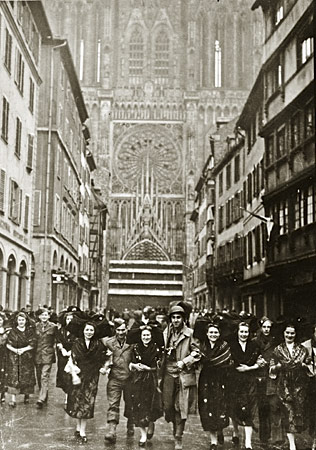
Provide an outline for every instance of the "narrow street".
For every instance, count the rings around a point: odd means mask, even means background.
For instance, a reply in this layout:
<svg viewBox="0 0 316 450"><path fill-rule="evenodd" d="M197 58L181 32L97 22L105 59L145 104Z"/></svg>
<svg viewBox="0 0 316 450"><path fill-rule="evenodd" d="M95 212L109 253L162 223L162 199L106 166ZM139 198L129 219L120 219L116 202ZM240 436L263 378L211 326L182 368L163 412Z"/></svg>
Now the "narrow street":
<svg viewBox="0 0 316 450"><path fill-rule="evenodd" d="M63 409L63 394L61 390L54 387L55 379L54 373L51 378L50 396L48 406L38 411L35 406L37 395L32 396L29 405L24 405L22 396L17 396L17 406L14 410L6 404L0 407L0 434L1 450L29 449L34 450L52 449L57 450L67 449L71 450L80 447L74 438L75 420L69 417ZM106 378L100 375L99 388L94 419L88 421L87 430L88 443L84 447L90 450L106 449L111 450L138 450L139 431L135 429L135 436L131 438L126 438L126 419L122 418L117 430L117 439L116 444L105 444L104 440L107 404L106 395ZM192 415L188 420L183 440L183 450L207 450L209 447L207 435L202 429L198 415ZM171 425L166 423L163 417L157 421L155 434L151 441L147 443L147 449L164 450L174 450L174 441L172 435ZM297 446L299 450L310 448L310 442L306 435L297 436ZM231 441L232 427L225 428L225 444L222 448L229 450L233 448ZM258 442L258 434L254 433L254 449L258 450L262 448ZM239 447L243 449L243 438Z"/></svg>

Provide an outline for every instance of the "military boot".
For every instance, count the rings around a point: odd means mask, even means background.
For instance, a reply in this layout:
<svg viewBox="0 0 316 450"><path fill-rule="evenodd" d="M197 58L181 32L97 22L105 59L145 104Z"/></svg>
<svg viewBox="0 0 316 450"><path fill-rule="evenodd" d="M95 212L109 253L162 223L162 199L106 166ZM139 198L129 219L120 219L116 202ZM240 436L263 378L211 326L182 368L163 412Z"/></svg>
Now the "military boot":
<svg viewBox="0 0 316 450"><path fill-rule="evenodd" d="M117 425L115 421L112 421L108 422L107 430L104 438L106 442L114 443L116 440L116 427Z"/></svg>

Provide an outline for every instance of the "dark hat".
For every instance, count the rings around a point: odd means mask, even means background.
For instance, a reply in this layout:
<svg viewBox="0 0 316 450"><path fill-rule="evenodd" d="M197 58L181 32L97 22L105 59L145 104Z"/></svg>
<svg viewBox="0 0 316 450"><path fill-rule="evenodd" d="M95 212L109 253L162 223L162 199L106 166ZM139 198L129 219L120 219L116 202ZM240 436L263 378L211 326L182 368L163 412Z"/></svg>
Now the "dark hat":
<svg viewBox="0 0 316 450"><path fill-rule="evenodd" d="M180 314L182 314L180 315L185 316L185 312L183 308L179 305L175 305L171 307L169 311L169 317L172 317L170 316L176 313Z"/></svg>
<svg viewBox="0 0 316 450"><path fill-rule="evenodd" d="M75 314L72 320L66 327L67 330L71 332L74 336L78 337L82 337L84 328L87 323L95 325L95 333L94 338L98 339L106 337L112 336L112 329L110 325L106 319L100 321L96 321L90 318L82 318Z"/></svg>
<svg viewBox="0 0 316 450"><path fill-rule="evenodd" d="M124 323L125 325L125 323L124 319L119 318L115 318L113 322L114 322L114 326L115 328L116 329L123 325Z"/></svg>

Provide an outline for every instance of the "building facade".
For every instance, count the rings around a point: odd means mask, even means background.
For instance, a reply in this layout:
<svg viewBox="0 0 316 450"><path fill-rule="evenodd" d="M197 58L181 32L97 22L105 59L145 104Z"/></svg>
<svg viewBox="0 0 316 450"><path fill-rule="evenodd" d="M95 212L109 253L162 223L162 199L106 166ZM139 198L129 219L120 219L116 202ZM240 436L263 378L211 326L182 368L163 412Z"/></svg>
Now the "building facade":
<svg viewBox="0 0 316 450"><path fill-rule="evenodd" d="M33 302L34 306L48 304L58 311L74 303L82 308L88 308L91 286L89 275L90 266L89 261L90 210L92 205L91 172L95 167L92 155L87 149L88 131L84 123L88 117L86 109L68 45L66 40L49 38L44 40L41 49L41 73L43 81L39 94L39 109L37 134L38 150L36 160L36 173L34 197L33 236L34 268L34 281Z"/></svg>
<svg viewBox="0 0 316 450"><path fill-rule="evenodd" d="M42 81L40 71L40 55L41 41L51 34L49 26L42 6L35 7L34 2L8 2L2 1L0 5L0 122L1 129L0 146L0 304L7 310L19 309L32 299L32 295L34 275L34 262L32 256L32 232L35 178L34 178L37 150L37 137L36 128L38 115L37 102L39 90Z"/></svg>
<svg viewBox="0 0 316 450"><path fill-rule="evenodd" d="M215 222L215 263L214 274L215 304L216 308L221 310L225 308L239 310L241 302L240 286L243 278L243 213L242 209L243 201L243 182L245 174L244 155L244 135L236 129L236 119L220 129L215 141L215 155L218 150L220 158L214 168L213 173L215 184L215 203L216 207Z"/></svg>
<svg viewBox="0 0 316 450"><path fill-rule="evenodd" d="M269 313L275 317L280 314L278 307L274 305L269 294L269 278L265 271L267 241L271 226L267 221L262 201L264 193L264 140L258 133L262 127L263 113L263 81L262 70L258 76L236 125L238 131L242 130L245 137L243 144L243 167L244 167L242 204L243 228L243 281L240 287L241 293L241 309L261 317Z"/></svg>
<svg viewBox="0 0 316 450"><path fill-rule="evenodd" d="M100 186L105 199L109 199L108 255L111 261L169 261L183 264L185 296L190 297L191 293L186 291L186 276L193 266L194 230L190 217L194 207L194 189L209 152L209 143L205 143L206 131L219 118L236 116L241 110L261 61L261 12L251 13L251 2L234 1L229 3L189 0L173 3L162 1L121 0L64 2L56 1L45 2L55 33L68 38L90 116L91 146L98 168L95 178ZM162 295L167 304L173 295Z"/></svg>
<svg viewBox="0 0 316 450"><path fill-rule="evenodd" d="M315 142L314 65L314 33L313 2L306 0L280 0L274 4L259 0L254 3L253 8L261 7L264 14L266 36L264 50L263 78L265 87L263 101L264 117L260 134L265 140L265 194L263 198L266 216L273 218L275 225L272 230L267 251L266 272L271 277L273 288L270 293L273 303L279 305L279 312L285 315L315 317L316 261Z"/></svg>
<svg viewBox="0 0 316 450"><path fill-rule="evenodd" d="M195 246L194 259L194 264L192 268L192 285L191 290L193 294L193 307L200 309L204 309L212 306L213 295L212 282L213 284L214 242L215 237L214 220L215 194L215 183L212 175L212 171L214 167L214 145L210 139L210 155L207 160L195 189L196 193L195 202L195 208L192 213L190 218L193 222L195 227L195 237L194 242Z"/></svg>

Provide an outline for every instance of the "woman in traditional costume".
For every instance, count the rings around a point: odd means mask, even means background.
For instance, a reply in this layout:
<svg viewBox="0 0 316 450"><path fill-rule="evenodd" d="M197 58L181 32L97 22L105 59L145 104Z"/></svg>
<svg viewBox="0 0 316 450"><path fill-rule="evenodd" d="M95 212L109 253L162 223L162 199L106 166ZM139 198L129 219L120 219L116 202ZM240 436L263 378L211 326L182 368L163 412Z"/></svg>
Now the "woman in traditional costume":
<svg viewBox="0 0 316 450"><path fill-rule="evenodd" d="M227 342L221 338L221 331L218 325L210 321L196 319L194 334L201 342L201 360L202 368L199 379L198 388L198 404L200 417L203 429L209 432L210 436L210 450L216 450L218 443L218 435L222 437L222 430L229 425L228 406L228 395L227 390L228 376L232 363L230 348Z"/></svg>
<svg viewBox="0 0 316 450"><path fill-rule="evenodd" d="M300 433L304 428L304 420L306 413L305 409L308 383L308 375L312 375L308 366L310 359L307 348L295 342L296 336L296 325L290 324L285 327L284 334L284 342L277 346L274 351L270 363L270 377L277 380L277 393L282 405L281 413L283 422L289 442L290 450L296 450L295 439L295 433Z"/></svg>
<svg viewBox="0 0 316 450"><path fill-rule="evenodd" d="M99 373L106 373L102 367L106 358L106 350L103 344L98 338L96 331L98 326L94 323L89 321L80 325L82 330L81 337L76 339L72 347L70 356L73 367L77 368L77 373L79 373L76 384L72 384L68 392L66 411L70 416L77 419L75 436L79 443L83 444L87 443L86 430L87 419L94 418L94 410L96 397L98 389Z"/></svg>
<svg viewBox="0 0 316 450"><path fill-rule="evenodd" d="M157 371L160 364L161 354L161 348L163 345L163 338L162 331L156 326L143 325L138 329L131 329L127 336L127 344L134 344L132 360L129 367L132 372L131 389L132 415L132 419L135 426L140 428L141 434L139 445L144 446L147 440L151 439L154 433L154 424L157 419L163 415L161 395L158 389L158 382Z"/></svg>
<svg viewBox="0 0 316 450"><path fill-rule="evenodd" d="M6 346L8 350L7 355L7 366L6 381L8 388L8 393L12 394L11 400L8 404L12 407L16 407L16 394L24 394L24 403L29 403L29 395L34 393L35 379L34 349L36 346L36 335L34 327L30 325L26 313L20 311L15 317L13 323L13 327L9 332Z"/></svg>
<svg viewBox="0 0 316 450"><path fill-rule="evenodd" d="M231 408L230 415L232 419L234 428L233 435L233 441L234 445L239 445L238 425L243 426L245 431L245 449L252 449L252 436L254 424L254 420L257 409L256 380L256 370L260 367L264 366L265 362L261 356L258 344L250 339L250 335L249 324L245 322L240 322L238 326L237 335L229 341L232 356L234 363L234 369L230 376L229 387Z"/></svg>

